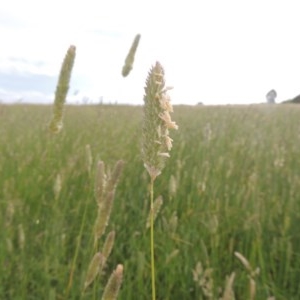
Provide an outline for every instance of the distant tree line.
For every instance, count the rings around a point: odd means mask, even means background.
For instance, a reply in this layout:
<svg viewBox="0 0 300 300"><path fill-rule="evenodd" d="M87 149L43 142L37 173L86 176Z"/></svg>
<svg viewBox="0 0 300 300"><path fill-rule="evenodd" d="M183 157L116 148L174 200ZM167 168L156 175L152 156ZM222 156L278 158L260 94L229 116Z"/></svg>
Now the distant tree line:
<svg viewBox="0 0 300 300"><path fill-rule="evenodd" d="M284 104L288 104L292 103L296 104L300 104L300 95L298 95L292 99L281 102Z"/></svg>

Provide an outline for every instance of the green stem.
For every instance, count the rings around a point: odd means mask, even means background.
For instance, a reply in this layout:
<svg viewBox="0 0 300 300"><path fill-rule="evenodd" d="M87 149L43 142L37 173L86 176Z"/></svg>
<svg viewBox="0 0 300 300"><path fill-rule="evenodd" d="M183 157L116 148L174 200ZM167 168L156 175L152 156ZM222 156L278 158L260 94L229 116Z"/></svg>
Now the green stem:
<svg viewBox="0 0 300 300"><path fill-rule="evenodd" d="M152 300L156 300L155 283L155 264L154 245L154 208L153 201L154 203L153 196L153 192L154 180L155 179L151 178L150 189L150 197L151 201L150 212L150 235L151 243L150 241L151 253L151 270L152 290Z"/></svg>

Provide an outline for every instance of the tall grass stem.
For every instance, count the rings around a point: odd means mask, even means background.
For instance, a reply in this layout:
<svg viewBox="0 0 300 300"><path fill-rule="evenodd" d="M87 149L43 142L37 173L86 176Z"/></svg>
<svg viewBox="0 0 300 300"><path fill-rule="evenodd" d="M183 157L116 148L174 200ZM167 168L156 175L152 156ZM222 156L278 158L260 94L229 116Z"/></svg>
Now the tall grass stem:
<svg viewBox="0 0 300 300"><path fill-rule="evenodd" d="M153 193L154 187L154 180L151 176L150 187L150 201L151 205L150 210L151 211L150 216L150 235L151 259L151 272L152 292L152 300L155 300L156 298L155 279L155 261L154 242L154 196L154 191Z"/></svg>

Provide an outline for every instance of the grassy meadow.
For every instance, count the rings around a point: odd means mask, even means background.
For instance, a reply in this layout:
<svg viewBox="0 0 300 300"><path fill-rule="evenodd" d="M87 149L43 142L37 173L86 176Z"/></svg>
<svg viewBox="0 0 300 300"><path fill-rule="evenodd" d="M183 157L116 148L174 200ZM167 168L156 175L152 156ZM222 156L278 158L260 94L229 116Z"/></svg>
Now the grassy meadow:
<svg viewBox="0 0 300 300"><path fill-rule="evenodd" d="M124 265L124 277L118 300L151 299L150 255L149 250L150 238L146 223L149 210L149 177L143 165L140 152L141 140L142 107L106 105L90 106L66 106L63 131L57 135L50 134L48 127L53 107L28 105L0 105L0 299L15 300L32 299L99 299L111 271L120 263ZM300 107L296 105L251 105L247 106L175 106L173 117L179 127L179 131L172 131L173 147L165 168L155 183L155 197L162 195L163 204L155 223L156 287L158 300L241 299L300 300ZM88 265L94 255L93 242L93 227L97 213L94 194L96 162L101 159L111 169L119 158L126 162L116 190L113 208L106 234L113 229L116 233L115 243L103 274L83 293L82 289ZM231 276L235 298L223 296ZM88 163L86 145L90 145L93 161L92 169ZM56 178L61 178L61 193L55 193ZM77 255L72 281L70 286L70 274L75 255ZM235 256L235 252L240 253L247 261ZM257 295L251 297L254 287Z"/></svg>

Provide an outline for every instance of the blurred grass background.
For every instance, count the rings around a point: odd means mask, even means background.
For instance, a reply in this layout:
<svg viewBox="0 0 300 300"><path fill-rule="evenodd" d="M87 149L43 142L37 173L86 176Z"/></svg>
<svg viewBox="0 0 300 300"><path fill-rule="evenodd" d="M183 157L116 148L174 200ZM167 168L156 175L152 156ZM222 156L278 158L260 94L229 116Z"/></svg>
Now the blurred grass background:
<svg viewBox="0 0 300 300"><path fill-rule="evenodd" d="M111 270L119 263L124 264L124 279L118 299L149 299L151 294L149 236L146 224L149 209L148 178L140 157L142 107L106 105L90 106L66 106L63 131L57 136L49 133L47 126L52 114L52 107L33 105L0 105L0 299L64 299L76 246L80 242L80 249L69 299L99 299ZM257 291L256 299L266 299L273 296L277 299L300 299L300 233L299 229L300 213L300 108L296 105L252 105L246 106L175 106L173 119L179 126L179 131L170 133L174 141L171 156L161 176L156 180L155 193L163 196L164 204L155 224L157 299L207 299L200 284L193 279L193 271L199 261L204 268L212 268L214 299L218 299L224 289L226 277L235 272L234 290L237 299L249 299L249 285L248 272L234 255L234 250L243 253L253 268L260 267L260 273L255 279ZM94 164L100 159L112 168L117 160L122 159L126 162L116 193L114 205L107 232L111 229L116 229L116 241L105 272L85 294L81 293L87 267L93 255L93 227L96 216L94 193L94 173L89 173L86 154L86 144L91 146ZM62 179L62 187L59 197L55 199L54 184L58 173ZM83 235L77 238L83 225Z"/></svg>

